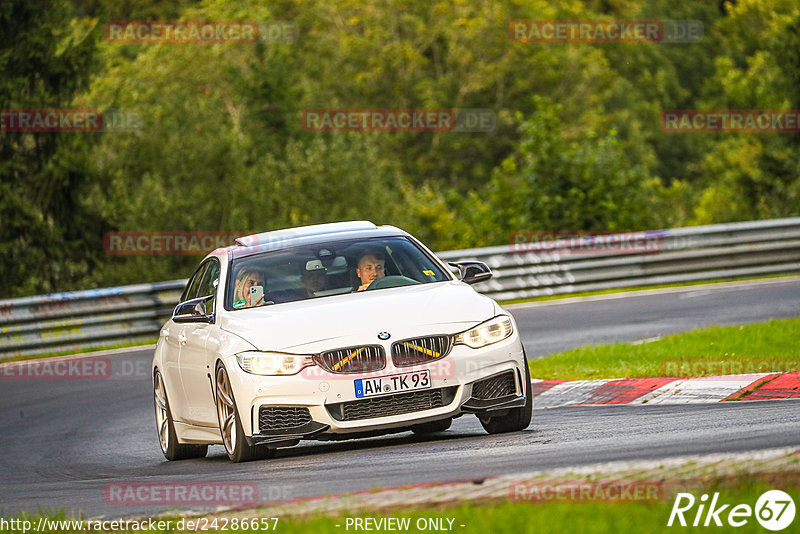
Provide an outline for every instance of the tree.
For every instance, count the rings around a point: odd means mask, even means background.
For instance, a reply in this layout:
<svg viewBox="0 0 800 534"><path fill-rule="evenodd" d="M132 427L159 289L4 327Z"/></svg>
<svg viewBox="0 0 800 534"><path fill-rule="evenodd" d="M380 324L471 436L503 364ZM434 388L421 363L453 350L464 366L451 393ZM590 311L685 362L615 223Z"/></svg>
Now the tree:
<svg viewBox="0 0 800 534"><path fill-rule="evenodd" d="M529 117L518 116L522 136L517 152L506 160L496 171L483 201L475 209L482 219L491 218L494 226L486 231L493 235L496 243L506 241L510 232L530 230L572 230L625 231L655 227L665 222L660 207L667 193L658 178L650 176L645 169L628 160L614 130L599 135L590 131L568 135L566 125L559 117L562 107L547 99L535 97L536 111Z"/></svg>
<svg viewBox="0 0 800 534"><path fill-rule="evenodd" d="M721 20L716 29L721 49L716 61L714 76L710 77L698 99L700 109L739 109L800 110L800 97L797 90L800 77L800 7L794 0L779 0L768 5L756 0L742 0L729 7L728 15ZM696 206L693 221L700 224L793 216L800 215L800 142L796 133L722 133L718 134L689 134L695 137L716 138L713 147L703 156L701 170L704 178Z"/></svg>
<svg viewBox="0 0 800 534"><path fill-rule="evenodd" d="M92 178L87 146L92 145L94 133L53 133L10 132L5 128L0 134L0 277L0 296L12 296L58 290L86 273L101 255L103 221L84 200L83 191ZM0 109L64 108L71 105L74 95L87 87L94 67L97 33L94 20L73 19L70 5L64 0L3 0L0 7Z"/></svg>

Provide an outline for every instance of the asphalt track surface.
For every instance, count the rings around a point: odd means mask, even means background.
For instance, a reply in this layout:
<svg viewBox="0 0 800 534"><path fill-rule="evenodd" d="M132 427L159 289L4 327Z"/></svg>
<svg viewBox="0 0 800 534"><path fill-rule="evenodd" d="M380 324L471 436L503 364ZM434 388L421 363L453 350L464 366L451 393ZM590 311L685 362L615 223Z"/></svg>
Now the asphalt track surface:
<svg viewBox="0 0 800 534"><path fill-rule="evenodd" d="M377 438L335 442L304 442L298 447L279 450L276 459L242 464L230 464L221 446L212 446L206 459L165 462L156 439L149 371L151 351L138 349L111 357L113 376L107 380L0 381L0 517L11 517L23 511L64 510L69 514L116 517L153 515L176 506L127 506L107 503L103 492L108 484L134 482L165 483L210 482L256 482L260 501L308 497L416 483L485 478L489 476L621 460L654 459L685 455L742 451L800 445L800 400L762 401L698 405L590 406L535 410L533 424L525 432L487 436L474 416L459 417L448 432L426 437L404 433ZM694 289L666 294L513 308L530 356L586 343L634 340L682 330L705 324L733 324L800 315L800 280L746 286Z"/></svg>
<svg viewBox="0 0 800 534"><path fill-rule="evenodd" d="M800 279L791 279L672 288L666 292L633 296L624 293L592 297L588 300L567 299L508 306L520 326L526 352L529 358L541 357L556 352L588 344L627 342L653 338L706 326L747 324L773 319L800 317Z"/></svg>

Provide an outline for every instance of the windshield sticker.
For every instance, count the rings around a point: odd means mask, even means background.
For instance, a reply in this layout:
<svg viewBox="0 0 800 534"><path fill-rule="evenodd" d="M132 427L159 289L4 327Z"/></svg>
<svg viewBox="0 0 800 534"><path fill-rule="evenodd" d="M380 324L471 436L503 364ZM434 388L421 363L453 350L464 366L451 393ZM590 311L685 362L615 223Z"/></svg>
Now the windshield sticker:
<svg viewBox="0 0 800 534"><path fill-rule="evenodd" d="M429 270L423 270L422 273L428 276L435 276L435 274L433 271Z"/></svg>
<svg viewBox="0 0 800 534"><path fill-rule="evenodd" d="M246 305L246 301L244 300L238 300L240 301L236 301L233 305L234 308L240 308Z"/></svg>

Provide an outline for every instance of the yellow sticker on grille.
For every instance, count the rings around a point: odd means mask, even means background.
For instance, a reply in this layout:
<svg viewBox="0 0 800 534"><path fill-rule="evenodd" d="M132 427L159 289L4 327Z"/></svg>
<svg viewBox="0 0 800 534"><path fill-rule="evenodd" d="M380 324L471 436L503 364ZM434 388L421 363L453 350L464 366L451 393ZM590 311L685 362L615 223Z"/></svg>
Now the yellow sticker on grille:
<svg viewBox="0 0 800 534"><path fill-rule="evenodd" d="M344 358L338 362L333 366L333 370L336 371L340 370L342 367L348 363L359 354L367 347L362 347L351 353Z"/></svg>
<svg viewBox="0 0 800 534"><path fill-rule="evenodd" d="M420 346L410 342L404 342L403 345L410 348L434 358L437 358L441 356L441 353L432 350L425 347Z"/></svg>

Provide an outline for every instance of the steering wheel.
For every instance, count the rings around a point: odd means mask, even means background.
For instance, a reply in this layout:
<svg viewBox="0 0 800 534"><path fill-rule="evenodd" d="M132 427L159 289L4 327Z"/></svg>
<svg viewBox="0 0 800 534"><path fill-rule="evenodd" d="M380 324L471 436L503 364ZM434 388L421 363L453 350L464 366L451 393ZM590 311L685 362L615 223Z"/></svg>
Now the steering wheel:
<svg viewBox="0 0 800 534"><path fill-rule="evenodd" d="M406 276L398 275L391 276L387 276L374 280L365 290L370 290L405 286L418 284L422 283Z"/></svg>

